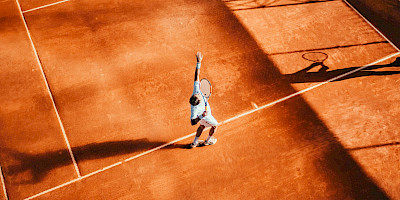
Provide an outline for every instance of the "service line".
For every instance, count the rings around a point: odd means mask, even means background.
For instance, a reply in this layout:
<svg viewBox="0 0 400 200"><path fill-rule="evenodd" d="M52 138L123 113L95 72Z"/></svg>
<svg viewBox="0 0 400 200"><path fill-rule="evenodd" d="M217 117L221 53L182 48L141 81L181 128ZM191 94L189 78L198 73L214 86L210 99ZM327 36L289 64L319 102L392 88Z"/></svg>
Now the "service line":
<svg viewBox="0 0 400 200"><path fill-rule="evenodd" d="M330 82L337 80L373 65L389 59L396 56L400 56L400 52L395 53L380 59L367 65L363 66L351 71L333 78L305 89L302 90L272 102L241 114L226 120L219 124L220 125L225 124L242 117L274 105L294 97L321 86ZM49 189L37 194L27 198L24 200L29 200L40 196L46 194L55 190L71 184L78 181L89 177L120 165L135 159L151 153L173 144L194 136L197 132L194 132L187 135L174 140L168 143L164 144L131 157L124 160L108 166L96 171L80 177L55 187ZM204 129L206 130L210 128Z"/></svg>
<svg viewBox="0 0 400 200"><path fill-rule="evenodd" d="M23 11L21 12L24 13L25 13L33 11L44 8L48 7L62 3L70 1L71 0L65 0L61 1L53 3L38 7Z"/></svg>

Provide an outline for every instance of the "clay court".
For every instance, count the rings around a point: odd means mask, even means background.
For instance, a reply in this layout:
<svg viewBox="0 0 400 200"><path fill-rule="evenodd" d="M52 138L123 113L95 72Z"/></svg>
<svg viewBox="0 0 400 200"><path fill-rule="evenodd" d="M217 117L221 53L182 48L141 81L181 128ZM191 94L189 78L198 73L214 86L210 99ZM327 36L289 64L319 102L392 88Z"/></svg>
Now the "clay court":
<svg viewBox="0 0 400 200"><path fill-rule="evenodd" d="M60 1L50 0L0 0L0 85L0 162L2 171L1 198L13 200L28 199L276 199L400 199L400 63L394 62L400 55L399 49L344 0L287 0L263 1L241 0L115 1L71 0ZM209 101L219 125L217 133L218 143L211 146L188 149L198 126L191 126L189 98L192 92L197 50L204 54L200 77L207 77L213 85L213 93ZM207 138L207 129L200 139Z"/></svg>

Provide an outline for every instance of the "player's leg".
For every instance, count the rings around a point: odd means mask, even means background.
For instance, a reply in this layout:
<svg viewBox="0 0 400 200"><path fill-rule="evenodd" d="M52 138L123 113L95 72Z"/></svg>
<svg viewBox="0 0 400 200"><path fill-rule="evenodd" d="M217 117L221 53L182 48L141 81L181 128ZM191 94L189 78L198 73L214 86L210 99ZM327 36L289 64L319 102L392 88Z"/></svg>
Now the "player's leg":
<svg viewBox="0 0 400 200"><path fill-rule="evenodd" d="M207 118L203 119L204 121L205 126L210 127L209 135L204 144L207 145L211 145L216 143L217 141L218 140L214 137L213 136L216 132L218 124L217 120L211 115L212 116L207 116Z"/></svg>
<svg viewBox="0 0 400 200"><path fill-rule="evenodd" d="M190 146L192 148L197 147L197 146L199 142L198 140L202 133L205 127L204 125L200 125L197 130L196 135L193 142Z"/></svg>
<svg viewBox="0 0 400 200"><path fill-rule="evenodd" d="M204 143L204 145L212 145L216 143L217 141L218 140L214 137L213 136L217 129L217 126L211 126L211 128L209 132L209 135L207 139Z"/></svg>
<svg viewBox="0 0 400 200"><path fill-rule="evenodd" d="M196 135L196 137L200 137L205 127L204 125L200 125L197 130Z"/></svg>
<svg viewBox="0 0 400 200"><path fill-rule="evenodd" d="M212 126L209 132L209 137L212 136L213 136L213 135L216 131L217 130L217 126Z"/></svg>

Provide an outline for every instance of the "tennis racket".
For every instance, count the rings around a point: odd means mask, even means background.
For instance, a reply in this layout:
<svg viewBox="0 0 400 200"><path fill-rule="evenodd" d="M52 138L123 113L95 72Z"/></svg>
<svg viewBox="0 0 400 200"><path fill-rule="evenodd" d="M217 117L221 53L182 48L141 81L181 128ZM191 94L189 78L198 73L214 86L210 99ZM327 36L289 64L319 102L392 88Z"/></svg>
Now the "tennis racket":
<svg viewBox="0 0 400 200"><path fill-rule="evenodd" d="M212 86L209 80L205 78L203 78L202 80L201 78L200 85L200 90L205 98L205 110L207 111L208 100L211 95L212 91Z"/></svg>

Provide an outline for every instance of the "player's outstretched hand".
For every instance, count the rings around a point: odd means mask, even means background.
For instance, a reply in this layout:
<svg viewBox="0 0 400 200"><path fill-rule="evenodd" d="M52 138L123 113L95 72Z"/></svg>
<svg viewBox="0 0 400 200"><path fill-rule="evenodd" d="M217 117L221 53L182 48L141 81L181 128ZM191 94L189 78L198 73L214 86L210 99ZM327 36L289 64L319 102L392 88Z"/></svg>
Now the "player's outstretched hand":
<svg viewBox="0 0 400 200"><path fill-rule="evenodd" d="M207 116L208 112L206 111L204 111L202 115L203 117Z"/></svg>
<svg viewBox="0 0 400 200"><path fill-rule="evenodd" d="M201 62L203 58L203 54L202 56L201 52L197 52L196 56L197 62Z"/></svg>

